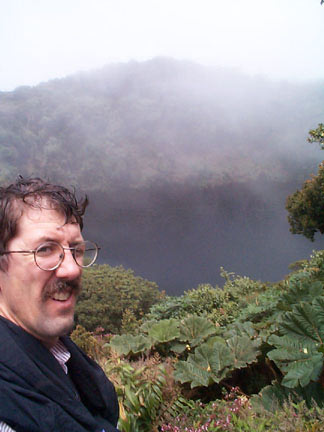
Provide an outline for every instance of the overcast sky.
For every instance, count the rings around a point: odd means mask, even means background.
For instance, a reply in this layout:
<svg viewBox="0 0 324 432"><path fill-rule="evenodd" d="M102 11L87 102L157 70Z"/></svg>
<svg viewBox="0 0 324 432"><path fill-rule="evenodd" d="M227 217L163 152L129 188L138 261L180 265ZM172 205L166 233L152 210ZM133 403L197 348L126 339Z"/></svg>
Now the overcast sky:
<svg viewBox="0 0 324 432"><path fill-rule="evenodd" d="M124 62L132 59L141 61L157 56L165 56L196 61L203 64L234 67L250 74L261 74L275 79L310 80L324 79L324 5L320 6L320 0L0 0L0 91L8 91L22 85L34 85L53 78L63 77L82 70L97 69L111 62Z"/></svg>

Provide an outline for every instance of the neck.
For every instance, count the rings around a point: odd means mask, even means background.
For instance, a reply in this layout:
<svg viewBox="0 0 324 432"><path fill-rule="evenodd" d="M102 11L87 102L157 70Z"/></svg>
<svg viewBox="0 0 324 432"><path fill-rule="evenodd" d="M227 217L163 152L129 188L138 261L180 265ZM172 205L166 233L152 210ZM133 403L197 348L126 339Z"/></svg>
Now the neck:
<svg viewBox="0 0 324 432"><path fill-rule="evenodd" d="M54 337L56 338L53 338L49 340L41 340L42 344L48 349L50 349L58 342L59 338L58 337Z"/></svg>

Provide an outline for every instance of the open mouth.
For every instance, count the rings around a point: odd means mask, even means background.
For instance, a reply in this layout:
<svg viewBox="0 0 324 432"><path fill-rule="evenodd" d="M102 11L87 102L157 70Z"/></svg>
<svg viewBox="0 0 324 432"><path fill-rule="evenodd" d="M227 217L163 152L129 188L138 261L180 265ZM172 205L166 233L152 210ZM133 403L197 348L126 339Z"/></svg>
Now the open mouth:
<svg viewBox="0 0 324 432"><path fill-rule="evenodd" d="M73 297L77 297L77 296L81 289L80 278L69 281L63 281L57 280L47 285L43 293L43 299L45 300L50 299L59 302L66 302Z"/></svg>
<svg viewBox="0 0 324 432"><path fill-rule="evenodd" d="M56 301L65 301L69 299L71 295L71 293L70 291L66 291L64 292L58 292L52 295L51 298L52 299Z"/></svg>

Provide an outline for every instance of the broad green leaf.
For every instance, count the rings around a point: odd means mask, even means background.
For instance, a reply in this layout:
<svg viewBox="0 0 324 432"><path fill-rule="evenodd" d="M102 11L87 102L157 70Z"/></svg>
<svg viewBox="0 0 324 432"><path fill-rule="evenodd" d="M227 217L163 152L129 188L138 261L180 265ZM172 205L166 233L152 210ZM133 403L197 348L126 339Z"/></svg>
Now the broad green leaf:
<svg viewBox="0 0 324 432"><path fill-rule="evenodd" d="M187 382L191 382L191 388L199 386L208 386L210 382L211 378L210 373L207 369L196 363L194 360L189 359L186 361L180 361L176 364L176 368L174 374L175 379L182 383Z"/></svg>
<svg viewBox="0 0 324 432"><path fill-rule="evenodd" d="M289 388L294 388L299 385L304 387L312 381L316 381L319 377L322 370L323 364L323 357L321 353L313 355L311 358L305 359L299 359L289 364L288 370L282 381L282 385L283 385Z"/></svg>
<svg viewBox="0 0 324 432"><path fill-rule="evenodd" d="M180 335L179 339L182 341L187 341L193 348L202 342L209 336L215 333L215 326L212 322L205 318L198 316L192 315L185 319L181 322L180 331Z"/></svg>
<svg viewBox="0 0 324 432"><path fill-rule="evenodd" d="M324 325L324 297L322 296L318 297L316 297L313 301L313 307L317 317L318 321L321 325L321 334L323 334L324 330L323 331Z"/></svg>
<svg viewBox="0 0 324 432"><path fill-rule="evenodd" d="M130 353L131 351L131 346L130 339L129 335L117 335L112 338L110 345L119 355L126 355Z"/></svg>
<svg viewBox="0 0 324 432"><path fill-rule="evenodd" d="M260 342L259 340L252 340L247 336L234 336L228 340L227 344L232 354L234 362L234 368L237 369L244 367L248 364L255 362L260 352L258 349Z"/></svg>
<svg viewBox="0 0 324 432"><path fill-rule="evenodd" d="M152 344L151 340L149 338L142 336L135 336L127 334L123 335L117 335L112 338L110 345L119 355L127 355L131 353L135 354L146 351L146 350L151 348Z"/></svg>
<svg viewBox="0 0 324 432"><path fill-rule="evenodd" d="M179 337L180 333L179 328L179 322L174 319L165 319L167 320L162 320L152 325L148 331L149 335L155 342L162 343L168 342L173 340Z"/></svg>
<svg viewBox="0 0 324 432"><path fill-rule="evenodd" d="M233 356L227 346L219 342L215 342L213 346L210 346L206 343L196 348L194 357L196 362L205 366L210 372L214 381L217 382L224 378L229 367L233 366Z"/></svg>
<svg viewBox="0 0 324 432"><path fill-rule="evenodd" d="M212 347L213 346L215 342L222 343L220 344L226 345L226 341L223 337L219 336L212 336L208 338L204 344L206 344Z"/></svg>
<svg viewBox="0 0 324 432"><path fill-rule="evenodd" d="M233 323L230 327L225 333L225 337L230 338L228 337L237 336L247 336L250 338L256 337L257 333L252 322L248 321L244 322L245 323L237 322Z"/></svg>
<svg viewBox="0 0 324 432"><path fill-rule="evenodd" d="M287 335L281 336L275 335L271 335L268 339L268 343L274 346L278 349L282 349L290 352L293 360L296 351L305 352L309 351L314 352L318 351L319 344L314 341L310 339L302 341L298 338L291 337Z"/></svg>
<svg viewBox="0 0 324 432"><path fill-rule="evenodd" d="M294 306L292 312L285 313L280 324L280 330L284 335L288 335L291 337L296 337L303 341L310 340L321 343L324 339L323 308L322 310L323 302L318 298L314 300L314 304L302 303Z"/></svg>
<svg viewBox="0 0 324 432"><path fill-rule="evenodd" d="M252 405L254 409L264 408L269 411L276 411L286 402L290 402L297 403L304 399L309 408L314 407L314 402L321 407L324 405L324 391L322 387L319 383L311 383L303 388L299 387L292 389L283 386L278 383L273 383L273 385L266 386L260 391L259 395L255 396L250 399Z"/></svg>
<svg viewBox="0 0 324 432"><path fill-rule="evenodd" d="M273 385L269 385L265 387L260 391L258 395L251 398L251 402L252 406L256 409L264 408L269 411L273 412L277 410L282 406L285 401L288 401L290 396L291 396L292 392L291 390L282 386L278 383L274 383Z"/></svg>
<svg viewBox="0 0 324 432"><path fill-rule="evenodd" d="M170 350L176 353L180 354L184 352L187 348L187 345L184 343L180 343L182 342L173 341L175 342L171 342L170 346Z"/></svg>
<svg viewBox="0 0 324 432"><path fill-rule="evenodd" d="M311 303L314 298L320 296L324 294L323 285L322 281L309 282L309 273L299 273L292 276L289 281L289 291L283 294L279 302L278 307L284 310L291 310L292 306L298 304L302 302L306 302Z"/></svg>
<svg viewBox="0 0 324 432"><path fill-rule="evenodd" d="M140 327L141 332L146 333L148 333L153 324L155 324L159 321L153 320L149 320L151 321L145 321Z"/></svg>
<svg viewBox="0 0 324 432"><path fill-rule="evenodd" d="M305 387L311 381L317 380L321 372L323 364L323 355L319 353L315 342L310 340L302 342L301 340L291 338L287 336L281 337L273 335L269 339L269 343L271 343L278 348L269 352L268 357L275 362L285 375L282 381L282 384L287 387L292 388L299 386Z"/></svg>
<svg viewBox="0 0 324 432"><path fill-rule="evenodd" d="M191 387L202 386L207 386L212 382L220 382L227 374L230 368L233 364L233 357L228 347L221 343L217 342L212 346L210 346L206 343L198 347L193 355L190 355L187 361L181 361L177 363L175 373L175 378L183 383L184 382L191 382Z"/></svg>

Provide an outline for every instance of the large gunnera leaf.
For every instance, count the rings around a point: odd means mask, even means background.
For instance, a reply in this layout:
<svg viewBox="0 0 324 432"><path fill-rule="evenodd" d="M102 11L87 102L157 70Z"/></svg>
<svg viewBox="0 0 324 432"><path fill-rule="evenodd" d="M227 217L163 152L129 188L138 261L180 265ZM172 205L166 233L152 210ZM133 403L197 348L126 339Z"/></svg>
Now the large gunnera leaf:
<svg viewBox="0 0 324 432"><path fill-rule="evenodd" d="M128 335L117 335L113 337L109 345L120 355L127 355L131 353L135 354L146 351L146 350L151 348L152 343L150 339L146 337L142 336L135 336L127 334Z"/></svg>
<svg viewBox="0 0 324 432"><path fill-rule="evenodd" d="M145 321L139 328L141 333L148 333L152 326L152 325L157 323L159 321L155 320L148 320L150 321Z"/></svg>
<svg viewBox="0 0 324 432"><path fill-rule="evenodd" d="M277 348L268 353L268 357L276 363L280 370L285 374L281 384L289 388L295 388L299 386L304 387L311 381L316 381L318 378L321 372L323 364L323 355L318 350L317 344L313 341L302 341L287 336L281 337L273 335L269 338L269 343L273 344Z"/></svg>
<svg viewBox="0 0 324 432"><path fill-rule="evenodd" d="M290 402L297 403L304 399L308 407L310 408L314 406L314 402L321 407L324 405L324 391L322 387L319 383L310 383L304 388L299 387L295 389L289 389L277 383L272 384L263 388L258 395L251 398L250 400L253 407L256 411L261 408L270 411L275 411L280 409L285 402Z"/></svg>
<svg viewBox="0 0 324 432"><path fill-rule="evenodd" d="M206 318L193 315L181 321L180 334L180 341L187 341L191 347L195 347L201 343L209 336L216 332L216 328L214 324Z"/></svg>
<svg viewBox="0 0 324 432"><path fill-rule="evenodd" d="M180 333L179 326L179 322L174 319L165 319L167 320L162 320L152 325L148 332L149 336L156 342L161 343L165 343L173 340L179 337Z"/></svg>
<svg viewBox="0 0 324 432"><path fill-rule="evenodd" d="M312 340L319 343L322 343L324 336L324 306L323 297L319 297L314 300L312 304L306 303L300 303L299 305L295 305L292 311L284 314L280 326L280 332L285 335L285 334L303 341Z"/></svg>
<svg viewBox="0 0 324 432"><path fill-rule="evenodd" d="M273 335L269 339L269 343L273 344L276 348L268 353L268 357L275 362L284 374L282 384L290 388L293 388L299 385L304 387L309 383L318 379L321 373L323 365L324 315L324 298L321 296L314 299L312 303L303 303L294 306L293 310L284 314L279 329L282 335L281 337Z"/></svg>
<svg viewBox="0 0 324 432"><path fill-rule="evenodd" d="M316 313L317 318L319 323L321 323L321 330L322 328L321 335L324 331L324 297L322 296L318 297L313 300L313 306Z"/></svg>
<svg viewBox="0 0 324 432"><path fill-rule="evenodd" d="M207 386L213 382L218 382L225 377L230 367L233 363L233 358L229 349L226 345L216 342L212 347L207 344L203 344L196 349L194 354L189 356L188 361L178 361L174 375L176 379L183 383L186 382L191 382L191 388L199 386Z"/></svg>
<svg viewBox="0 0 324 432"><path fill-rule="evenodd" d="M259 352L257 347L258 343L252 341L246 336L234 336L224 343L216 341L213 345L205 343L195 349L195 353L190 355L186 361L179 361L176 366L175 374L175 378L181 382L190 382L192 388L198 386L207 386L213 382L218 383L222 380L234 369L245 367L246 365L255 361Z"/></svg>
<svg viewBox="0 0 324 432"><path fill-rule="evenodd" d="M233 369L238 369L244 367L248 364L250 364L257 360L257 356L261 353L258 349L260 344L260 340L256 340L252 341L248 336L234 336L227 340L227 344L231 351L234 360Z"/></svg>
<svg viewBox="0 0 324 432"><path fill-rule="evenodd" d="M224 334L225 337L240 336L248 336L249 338L253 338L257 336L257 332L254 328L253 323L249 321L247 321L243 323L241 322L235 322L230 325L226 330Z"/></svg>
<svg viewBox="0 0 324 432"><path fill-rule="evenodd" d="M290 277L289 284L289 289L287 292L283 293L279 301L278 306L279 309L288 311L292 309L293 305L303 302L311 303L313 299L324 294L323 285L322 281L316 281L310 282L308 273L298 273Z"/></svg>

